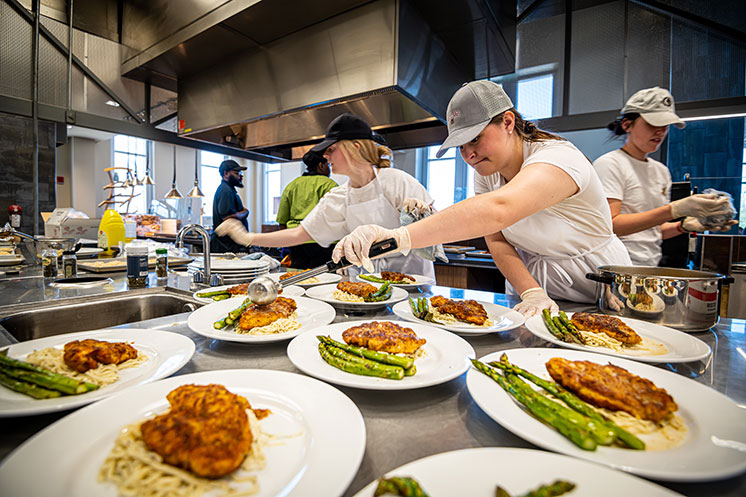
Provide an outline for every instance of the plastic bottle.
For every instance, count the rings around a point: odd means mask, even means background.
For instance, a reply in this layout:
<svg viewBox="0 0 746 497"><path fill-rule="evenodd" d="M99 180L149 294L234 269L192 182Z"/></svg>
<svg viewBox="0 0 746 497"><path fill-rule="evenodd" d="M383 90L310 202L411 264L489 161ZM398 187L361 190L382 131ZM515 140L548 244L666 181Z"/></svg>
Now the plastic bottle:
<svg viewBox="0 0 746 497"><path fill-rule="evenodd" d="M118 248L120 242L125 242L125 227L121 214L111 209L105 211L99 226L98 237L98 247L105 251L100 255L111 257L117 253L113 248Z"/></svg>

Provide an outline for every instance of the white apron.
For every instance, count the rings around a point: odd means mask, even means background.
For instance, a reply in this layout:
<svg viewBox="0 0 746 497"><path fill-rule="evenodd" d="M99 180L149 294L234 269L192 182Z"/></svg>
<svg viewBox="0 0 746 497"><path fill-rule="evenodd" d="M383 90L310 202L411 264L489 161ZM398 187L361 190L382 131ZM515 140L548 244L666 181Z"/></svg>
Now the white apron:
<svg viewBox="0 0 746 497"><path fill-rule="evenodd" d="M362 225L373 224L389 229L400 228L400 213L385 197L374 166L373 170L375 175L374 180L378 193L377 197L371 200L354 204L350 203L349 188L345 198L346 215L345 223L349 232ZM434 264L411 253L408 255L396 254L372 260L375 272L388 271L401 272L407 274L422 275L434 278ZM362 273L362 267L352 266L347 269L351 279Z"/></svg>
<svg viewBox="0 0 746 497"><path fill-rule="evenodd" d="M611 235L605 240L588 251L571 256L546 256L516 248L531 275L547 293L552 299L567 300L575 302L588 303L595 303L597 283L586 278L586 273L596 271L597 266L608 265L631 265L629 255L623 243L615 235ZM506 293L516 295L515 289L506 281ZM507 241L513 244L510 240L509 228L502 230L503 235Z"/></svg>

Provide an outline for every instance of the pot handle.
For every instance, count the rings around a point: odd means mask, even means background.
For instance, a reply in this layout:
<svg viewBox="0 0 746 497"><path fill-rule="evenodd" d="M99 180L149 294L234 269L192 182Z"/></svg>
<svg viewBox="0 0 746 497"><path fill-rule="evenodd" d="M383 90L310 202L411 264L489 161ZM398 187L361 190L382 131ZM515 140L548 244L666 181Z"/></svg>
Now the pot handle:
<svg viewBox="0 0 746 497"><path fill-rule="evenodd" d="M601 274L590 272L592 273L586 273L586 278L600 283L611 284L614 282L613 276Z"/></svg>
<svg viewBox="0 0 746 497"><path fill-rule="evenodd" d="M82 248L82 242L77 242L75 246L73 251L76 253Z"/></svg>

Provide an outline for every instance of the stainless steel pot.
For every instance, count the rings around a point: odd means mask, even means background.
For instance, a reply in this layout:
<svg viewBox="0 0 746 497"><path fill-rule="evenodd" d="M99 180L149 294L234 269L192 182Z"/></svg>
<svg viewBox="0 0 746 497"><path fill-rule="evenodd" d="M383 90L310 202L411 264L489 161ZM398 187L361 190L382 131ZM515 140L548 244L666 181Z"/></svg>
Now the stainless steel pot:
<svg viewBox="0 0 746 497"><path fill-rule="evenodd" d="M600 308L604 313L649 321L688 332L705 331L717 324L719 317L720 290L722 283L729 279L718 273L671 268L632 266L599 266L596 273L588 273L585 277L598 282L596 294Z"/></svg>

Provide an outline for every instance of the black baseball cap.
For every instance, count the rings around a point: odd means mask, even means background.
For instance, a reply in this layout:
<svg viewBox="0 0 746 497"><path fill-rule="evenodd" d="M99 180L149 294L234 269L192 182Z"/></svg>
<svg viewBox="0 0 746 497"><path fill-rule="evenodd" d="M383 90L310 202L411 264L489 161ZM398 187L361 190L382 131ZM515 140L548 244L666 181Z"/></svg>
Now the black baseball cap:
<svg viewBox="0 0 746 497"><path fill-rule="evenodd" d="M312 148L311 151L322 153L330 146L340 140L369 139L373 140L373 133L370 126L362 119L350 113L345 113L335 118L327 127L325 139L320 143Z"/></svg>
<svg viewBox="0 0 746 497"><path fill-rule="evenodd" d="M222 175L229 171L233 170L240 171L246 171L248 167L240 166L235 160L229 159L222 162L219 167L219 173Z"/></svg>

